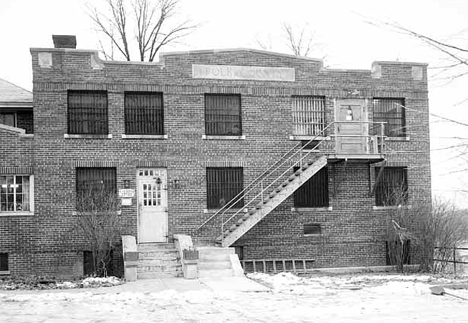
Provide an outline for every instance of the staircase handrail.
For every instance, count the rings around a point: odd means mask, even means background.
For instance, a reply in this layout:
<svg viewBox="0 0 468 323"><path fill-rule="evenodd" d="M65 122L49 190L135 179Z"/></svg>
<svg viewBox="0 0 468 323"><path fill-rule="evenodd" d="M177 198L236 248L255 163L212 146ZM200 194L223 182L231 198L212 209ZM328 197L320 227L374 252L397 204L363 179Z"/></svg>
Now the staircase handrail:
<svg viewBox="0 0 468 323"><path fill-rule="evenodd" d="M327 140L327 138L323 138L311 149L304 155L295 163L280 175L275 178L272 182L262 189L262 191L252 198L250 200L244 207L245 208L257 200L257 198L261 197L263 193L269 190L274 184L278 182L279 179L283 178L283 176L287 174L298 164L302 166L302 161L315 151L317 147L319 147L322 142L326 140ZM222 227L240 213L240 209L236 212L232 216L222 223ZM300 153L303 148L300 149L300 150L294 153L288 161L289 161L298 153ZM222 233L225 230L221 229ZM306 146L308 145L303 145Z"/></svg>
<svg viewBox="0 0 468 323"><path fill-rule="evenodd" d="M304 145L301 143L299 143L294 146L278 160L274 163L266 170L260 175L256 178L245 188L221 208L201 224L195 231L196 232L204 226L214 218L218 216L219 214L223 215L245 196L261 183L261 179L264 178L271 173L277 170L287 162L291 160L293 156L302 151L302 146L307 146L313 141L317 140L318 137L322 137L321 135L335 123L331 122L325 127L317 134ZM300 148L295 152L288 158L283 161L281 161L298 147ZM244 209L250 202L246 205L245 205L233 215L230 219ZM322 142L327 138L323 138L318 145L313 148L314 149ZM281 162L278 166L277 164Z"/></svg>

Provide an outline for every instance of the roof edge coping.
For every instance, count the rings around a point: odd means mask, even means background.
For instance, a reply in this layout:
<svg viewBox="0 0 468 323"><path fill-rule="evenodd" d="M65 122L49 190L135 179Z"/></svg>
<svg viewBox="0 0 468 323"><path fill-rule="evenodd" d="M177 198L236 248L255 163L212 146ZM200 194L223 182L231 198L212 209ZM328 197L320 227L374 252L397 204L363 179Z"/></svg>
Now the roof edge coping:
<svg viewBox="0 0 468 323"><path fill-rule="evenodd" d="M246 48L229 48L225 49L217 49L199 50L183 51L165 52L161 52L159 55L160 59L163 59L163 57L168 56L190 55L193 54L211 54L227 52L245 51L255 53L284 57L298 59L323 63L323 59L319 59L301 56L296 56L291 54L287 54L275 52Z"/></svg>

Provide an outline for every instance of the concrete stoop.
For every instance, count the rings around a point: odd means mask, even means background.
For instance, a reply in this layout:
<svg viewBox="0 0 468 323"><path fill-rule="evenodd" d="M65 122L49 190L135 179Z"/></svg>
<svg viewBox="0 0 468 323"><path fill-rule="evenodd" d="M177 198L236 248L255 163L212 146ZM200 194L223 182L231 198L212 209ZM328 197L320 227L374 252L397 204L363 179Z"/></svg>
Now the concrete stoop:
<svg viewBox="0 0 468 323"><path fill-rule="evenodd" d="M179 254L173 243L146 243L137 245L138 254L137 279L152 279L159 278L182 277L182 266L180 261Z"/></svg>
<svg viewBox="0 0 468 323"><path fill-rule="evenodd" d="M234 248L230 248L214 247L205 246L196 248L199 252L198 269L198 278L217 277L226 277L243 276L243 270L239 271L240 263L236 254L235 253ZM238 267L236 261L237 259Z"/></svg>

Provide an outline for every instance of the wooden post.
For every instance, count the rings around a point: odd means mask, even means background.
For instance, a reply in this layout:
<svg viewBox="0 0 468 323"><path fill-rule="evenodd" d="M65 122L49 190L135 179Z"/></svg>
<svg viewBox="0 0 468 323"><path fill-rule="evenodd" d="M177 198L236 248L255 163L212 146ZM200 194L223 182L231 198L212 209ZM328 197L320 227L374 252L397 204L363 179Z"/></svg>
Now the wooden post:
<svg viewBox="0 0 468 323"><path fill-rule="evenodd" d="M454 246L453 249L453 258L454 272L454 276L456 276L456 246Z"/></svg>

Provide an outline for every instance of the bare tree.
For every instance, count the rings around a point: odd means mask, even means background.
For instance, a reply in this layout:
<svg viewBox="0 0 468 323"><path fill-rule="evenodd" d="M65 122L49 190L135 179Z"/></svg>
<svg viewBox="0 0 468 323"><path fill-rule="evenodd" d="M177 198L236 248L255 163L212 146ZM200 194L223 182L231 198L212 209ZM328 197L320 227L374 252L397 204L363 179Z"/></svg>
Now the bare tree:
<svg viewBox="0 0 468 323"><path fill-rule="evenodd" d="M286 40L286 44L295 56L308 56L313 48L315 44L314 43L314 35L312 31L306 26L298 29L294 29L289 23L283 23L282 29L285 35Z"/></svg>
<svg viewBox="0 0 468 323"><path fill-rule="evenodd" d="M451 203L437 199L433 201L424 192L413 189L410 196L406 187L402 186L386 191L385 205L393 207L386 209L386 233L388 256L391 264L396 266L399 272L404 271L404 264L408 263L410 255L415 256L423 271L443 272L447 264L446 260L451 260L453 254L451 248L462 245L468 241L468 218L464 212L458 209Z"/></svg>
<svg viewBox="0 0 468 323"><path fill-rule="evenodd" d="M92 252L93 266L93 274L99 276L107 276L112 254L120 238L121 220L119 213L120 204L116 193L107 191L103 188L91 188L77 196L77 221L76 228L83 237L85 246Z"/></svg>
<svg viewBox="0 0 468 323"><path fill-rule="evenodd" d="M100 39L100 47L107 59L114 59L114 48L129 62L132 57L132 53L136 52L139 60L152 62L162 47L175 42L186 36L195 30L198 27L186 20L180 22L176 19L178 12L179 0L105 0L107 11L101 10L94 6L88 5L89 12L89 16L96 26L98 34L103 35L106 39L110 40L110 47L104 46Z"/></svg>

